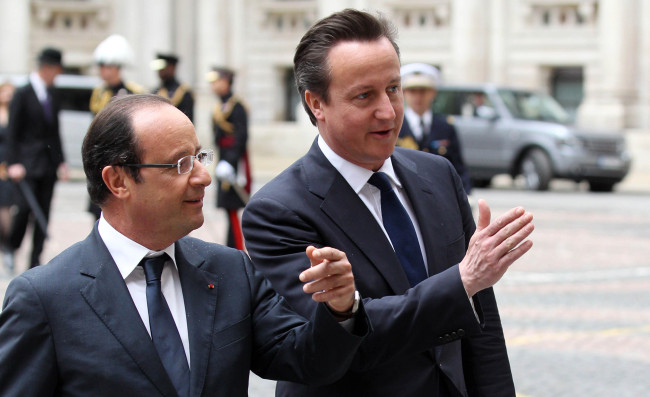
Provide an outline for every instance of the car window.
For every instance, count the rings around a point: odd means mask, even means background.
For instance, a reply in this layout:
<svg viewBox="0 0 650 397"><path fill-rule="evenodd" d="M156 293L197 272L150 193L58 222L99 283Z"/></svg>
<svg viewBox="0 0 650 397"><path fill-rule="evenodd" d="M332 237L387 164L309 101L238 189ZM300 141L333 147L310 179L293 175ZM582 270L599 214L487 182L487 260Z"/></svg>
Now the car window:
<svg viewBox="0 0 650 397"><path fill-rule="evenodd" d="M556 122L565 124L570 122L570 116L551 96L541 93L526 91L519 91L502 89L498 91L501 98L511 114L514 118L519 119Z"/></svg>
<svg viewBox="0 0 650 397"><path fill-rule="evenodd" d="M493 106L486 94L482 91L477 90L469 91L464 91L449 89L442 89L438 91L435 101L432 106L432 109L435 114L444 114L467 117L477 117L476 109L480 106Z"/></svg>

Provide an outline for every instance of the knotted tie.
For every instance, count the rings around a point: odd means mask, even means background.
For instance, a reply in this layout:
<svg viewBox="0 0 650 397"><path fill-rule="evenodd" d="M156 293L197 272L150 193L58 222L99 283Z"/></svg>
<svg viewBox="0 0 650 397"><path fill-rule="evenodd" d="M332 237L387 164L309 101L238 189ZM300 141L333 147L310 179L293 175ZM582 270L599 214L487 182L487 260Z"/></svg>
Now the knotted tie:
<svg viewBox="0 0 650 397"><path fill-rule="evenodd" d="M140 263L144 268L147 286L146 291L150 328L152 339L162 362L179 396L183 397L189 396L190 372L182 341L170 310L161 290L161 277L165 261L169 258L167 253L156 257L144 258Z"/></svg>
<svg viewBox="0 0 650 397"><path fill-rule="evenodd" d="M416 285L427 277L426 271L415 229L408 214L395 193L387 175L382 172L377 172L372 175L368 182L381 190L381 208L383 224L389 236L399 261L404 269L410 284L412 287Z"/></svg>

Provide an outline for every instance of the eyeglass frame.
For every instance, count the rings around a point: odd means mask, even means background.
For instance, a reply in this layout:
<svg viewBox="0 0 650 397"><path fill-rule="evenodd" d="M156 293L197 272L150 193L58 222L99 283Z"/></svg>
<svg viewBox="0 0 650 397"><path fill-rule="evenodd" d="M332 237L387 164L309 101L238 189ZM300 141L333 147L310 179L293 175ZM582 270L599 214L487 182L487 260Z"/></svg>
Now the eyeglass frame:
<svg viewBox="0 0 650 397"><path fill-rule="evenodd" d="M194 165L195 160L198 160L202 165L206 166L211 164L214 160L214 151L211 149L205 149L200 151L195 155L184 156L178 160L175 164L154 164L156 163L148 164L143 164L121 163L114 164L115 166L119 166L139 168L172 168L176 167L179 175L183 175L192 172ZM181 173L181 162L188 158L193 158L188 171ZM205 154L206 158L206 163L203 163L198 157Z"/></svg>

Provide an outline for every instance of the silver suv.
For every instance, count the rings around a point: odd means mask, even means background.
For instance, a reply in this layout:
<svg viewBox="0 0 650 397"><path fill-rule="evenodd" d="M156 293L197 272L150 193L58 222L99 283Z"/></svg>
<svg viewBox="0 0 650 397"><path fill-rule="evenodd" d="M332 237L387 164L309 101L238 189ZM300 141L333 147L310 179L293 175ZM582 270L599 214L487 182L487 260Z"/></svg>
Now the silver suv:
<svg viewBox="0 0 650 397"><path fill-rule="evenodd" d="M553 177L589 182L590 191L612 191L615 184L621 181L629 171L631 161L622 134L579 130L571 125L569 115L553 98L540 92L496 87L489 84L470 86L440 86L433 107L435 113L452 115L463 149L463 157L476 188L489 186L491 178L499 174L509 174L512 178L522 174L526 189L534 190L547 190Z"/></svg>

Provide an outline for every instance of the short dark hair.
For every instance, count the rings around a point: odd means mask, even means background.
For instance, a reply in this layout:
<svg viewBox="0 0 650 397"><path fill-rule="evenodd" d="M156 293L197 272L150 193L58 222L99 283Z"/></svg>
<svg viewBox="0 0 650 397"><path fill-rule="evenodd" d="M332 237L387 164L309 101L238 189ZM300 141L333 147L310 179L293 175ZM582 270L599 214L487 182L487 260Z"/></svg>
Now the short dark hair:
<svg viewBox="0 0 650 397"><path fill-rule="evenodd" d="M105 202L110 193L102 178L102 170L107 166L122 163L139 164L142 151L138 144L132 122L132 117L135 112L143 108L170 105L169 100L154 94L137 94L114 98L109 104L96 115L89 128L82 145L82 157L84 170L87 180L87 188L92 202L100 206ZM126 168L136 182L140 181L139 169L134 167Z"/></svg>
<svg viewBox="0 0 650 397"><path fill-rule="evenodd" d="M351 9L345 9L322 19L314 24L304 35L297 47L294 59L294 72L296 84L303 106L307 112L313 125L316 125L316 119L305 100L305 91L309 90L320 96L325 103L329 102L328 91L331 79L331 73L328 58L330 49L342 41L374 41L385 37L391 42L399 58L400 54L396 39L396 29L393 24L379 13L375 16L367 12Z"/></svg>

